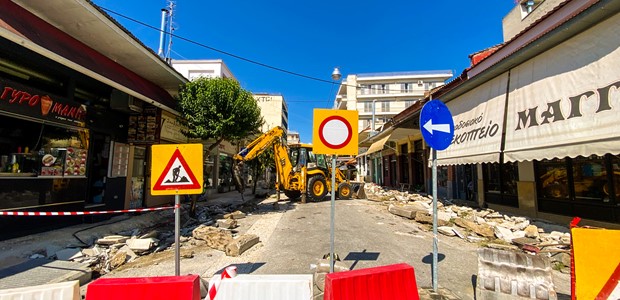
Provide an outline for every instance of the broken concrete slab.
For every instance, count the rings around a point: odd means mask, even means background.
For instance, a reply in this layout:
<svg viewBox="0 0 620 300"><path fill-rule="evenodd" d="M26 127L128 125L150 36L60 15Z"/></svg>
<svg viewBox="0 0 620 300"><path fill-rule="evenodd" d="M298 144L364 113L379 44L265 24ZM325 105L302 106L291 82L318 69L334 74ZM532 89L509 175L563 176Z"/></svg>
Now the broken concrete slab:
<svg viewBox="0 0 620 300"><path fill-rule="evenodd" d="M240 255L249 249L260 241L258 236L251 234L244 234L233 240L226 246L225 251L226 255L235 257Z"/></svg>
<svg viewBox="0 0 620 300"><path fill-rule="evenodd" d="M477 234L487 238L493 238L496 236L492 227L486 224L477 224L472 221L461 218L455 218L454 220L455 224L461 227L474 232Z"/></svg>
<svg viewBox="0 0 620 300"><path fill-rule="evenodd" d="M109 265L111 269L115 269L119 267L124 264L127 260L127 253L123 251L117 251L109 260Z"/></svg>
<svg viewBox="0 0 620 300"><path fill-rule="evenodd" d="M236 211L228 214L225 214L224 217L226 219L241 219L246 217L246 214L240 211Z"/></svg>
<svg viewBox="0 0 620 300"><path fill-rule="evenodd" d="M83 255L80 249L78 248L67 248L56 252L55 255L57 259L67 261L73 260L82 257Z"/></svg>
<svg viewBox="0 0 620 300"><path fill-rule="evenodd" d="M200 225L192 232L192 236L196 239L203 240L207 242L208 247L222 251L226 251L226 246L233 240L232 233L229 231L208 226Z"/></svg>
<svg viewBox="0 0 620 300"><path fill-rule="evenodd" d="M127 246L133 251L142 252L150 250L153 246L157 244L158 240L153 238L136 238L134 239L130 239L126 241Z"/></svg>
<svg viewBox="0 0 620 300"><path fill-rule="evenodd" d="M433 216L426 211L417 211L415 217L415 221L420 223L427 224L433 224ZM449 222L438 218L438 226L444 226L448 225Z"/></svg>
<svg viewBox="0 0 620 300"><path fill-rule="evenodd" d="M233 229L237 227L238 223L236 220L231 218L232 219L218 219L217 221L217 225L219 228L226 229Z"/></svg>
<svg viewBox="0 0 620 300"><path fill-rule="evenodd" d="M437 230L438 232L447 236L455 236L456 234L453 229L452 227L446 226L441 226L437 228Z"/></svg>
<svg viewBox="0 0 620 300"><path fill-rule="evenodd" d="M106 236L97 240L96 243L100 245L111 245L123 243L129 239L129 237L128 236L114 235L109 235L111 236Z"/></svg>
<svg viewBox="0 0 620 300"><path fill-rule="evenodd" d="M388 211L393 214L410 219L413 219L417 210L412 209L412 207L390 204L388 207Z"/></svg>

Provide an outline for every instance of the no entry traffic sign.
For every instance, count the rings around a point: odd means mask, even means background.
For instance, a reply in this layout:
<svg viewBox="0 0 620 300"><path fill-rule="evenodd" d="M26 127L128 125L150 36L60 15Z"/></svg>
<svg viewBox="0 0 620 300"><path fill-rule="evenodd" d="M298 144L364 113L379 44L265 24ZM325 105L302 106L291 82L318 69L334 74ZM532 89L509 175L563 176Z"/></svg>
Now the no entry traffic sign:
<svg viewBox="0 0 620 300"><path fill-rule="evenodd" d="M340 155L357 155L358 151L358 134L357 130L358 116L358 112L349 110L340 110L314 109L313 132L313 152L317 154Z"/></svg>

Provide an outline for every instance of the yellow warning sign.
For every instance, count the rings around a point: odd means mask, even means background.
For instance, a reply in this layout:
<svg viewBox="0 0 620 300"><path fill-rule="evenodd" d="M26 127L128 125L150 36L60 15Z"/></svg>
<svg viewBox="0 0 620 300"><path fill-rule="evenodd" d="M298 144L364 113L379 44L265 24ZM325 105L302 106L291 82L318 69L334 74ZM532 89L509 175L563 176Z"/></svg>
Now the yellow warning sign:
<svg viewBox="0 0 620 300"><path fill-rule="evenodd" d="M313 128L313 152L316 154L339 155L358 155L358 112L351 110L342 110L314 109Z"/></svg>
<svg viewBox="0 0 620 300"><path fill-rule="evenodd" d="M573 256L575 271L574 278L576 299L620 299L620 230L616 230L585 228L576 227L571 229L573 249Z"/></svg>
<svg viewBox="0 0 620 300"><path fill-rule="evenodd" d="M151 174L151 195L197 194L203 193L203 144L162 144L162 145L152 145Z"/></svg>

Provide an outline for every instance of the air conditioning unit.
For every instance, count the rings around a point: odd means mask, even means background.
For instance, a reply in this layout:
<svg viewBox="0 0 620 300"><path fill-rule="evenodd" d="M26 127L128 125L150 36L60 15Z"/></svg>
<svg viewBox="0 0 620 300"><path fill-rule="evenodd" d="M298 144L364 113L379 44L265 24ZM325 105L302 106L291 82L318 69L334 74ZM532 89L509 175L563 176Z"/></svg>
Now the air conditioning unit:
<svg viewBox="0 0 620 300"><path fill-rule="evenodd" d="M110 106L112 109L128 113L135 112L141 113L143 110L143 101L136 98L121 91L114 89L112 92L110 99Z"/></svg>

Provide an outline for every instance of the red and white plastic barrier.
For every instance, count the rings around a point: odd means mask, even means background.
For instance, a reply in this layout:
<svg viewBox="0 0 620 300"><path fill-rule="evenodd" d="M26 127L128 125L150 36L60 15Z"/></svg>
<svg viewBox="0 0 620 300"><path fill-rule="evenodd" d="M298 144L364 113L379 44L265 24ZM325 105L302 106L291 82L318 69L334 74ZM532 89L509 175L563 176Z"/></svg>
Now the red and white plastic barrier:
<svg viewBox="0 0 620 300"><path fill-rule="evenodd" d="M237 267L235 266L231 266L226 268L225 268L223 272L222 271L221 276L214 276L209 282L209 287L208 292L209 298L210 300L214 300L215 298L221 281L227 278L234 278L237 274Z"/></svg>
<svg viewBox="0 0 620 300"><path fill-rule="evenodd" d="M174 209L180 207L180 205L173 206L160 207L148 208L131 209L123 210L115 210L93 211L88 211L66 212L41 212L19 211L0 211L0 216L65 216L88 215L104 214L123 213L155 211L171 209Z"/></svg>

